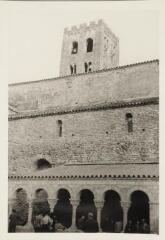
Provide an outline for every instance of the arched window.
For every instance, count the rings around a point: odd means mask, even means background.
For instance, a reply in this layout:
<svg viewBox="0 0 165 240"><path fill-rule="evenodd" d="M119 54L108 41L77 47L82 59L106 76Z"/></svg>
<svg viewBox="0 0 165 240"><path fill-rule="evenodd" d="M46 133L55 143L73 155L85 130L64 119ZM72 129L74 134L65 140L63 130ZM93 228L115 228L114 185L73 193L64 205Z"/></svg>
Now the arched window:
<svg viewBox="0 0 165 240"><path fill-rule="evenodd" d="M87 52L92 52L93 50L93 39L89 38L86 40L87 48Z"/></svg>
<svg viewBox="0 0 165 240"><path fill-rule="evenodd" d="M128 132L133 132L133 117L131 113L126 113L126 118L127 124Z"/></svg>
<svg viewBox="0 0 165 240"><path fill-rule="evenodd" d="M78 51L78 42L76 41L75 40L72 44L72 49L71 53L74 54L76 54Z"/></svg>
<svg viewBox="0 0 165 240"><path fill-rule="evenodd" d="M39 159L39 161L38 159L36 164L37 166L37 170L41 170L49 168L50 168L53 166L49 163L51 162L49 162L45 159Z"/></svg>

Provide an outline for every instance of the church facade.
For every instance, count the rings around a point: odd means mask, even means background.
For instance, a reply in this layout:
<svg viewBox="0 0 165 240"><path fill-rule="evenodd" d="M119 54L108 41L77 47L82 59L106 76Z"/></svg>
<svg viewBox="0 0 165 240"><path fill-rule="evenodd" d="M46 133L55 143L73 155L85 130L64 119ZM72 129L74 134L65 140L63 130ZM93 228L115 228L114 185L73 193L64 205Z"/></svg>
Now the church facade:
<svg viewBox="0 0 165 240"><path fill-rule="evenodd" d="M58 218L69 231L73 232L77 231L79 218L89 212L93 213L99 224L99 231L104 231L104 218L107 216L113 219L115 225L114 232L123 232L128 221L139 221L144 218L149 225L151 233L158 233L159 211L159 121L159 60L153 60L119 67L119 40L103 21L99 19L97 23L92 22L88 25L84 24L64 30L59 77L30 82L15 83L9 85L9 207L9 216L13 208L19 213L20 218L17 228L17 232L34 232L33 221L34 216L44 211L54 212Z"/></svg>

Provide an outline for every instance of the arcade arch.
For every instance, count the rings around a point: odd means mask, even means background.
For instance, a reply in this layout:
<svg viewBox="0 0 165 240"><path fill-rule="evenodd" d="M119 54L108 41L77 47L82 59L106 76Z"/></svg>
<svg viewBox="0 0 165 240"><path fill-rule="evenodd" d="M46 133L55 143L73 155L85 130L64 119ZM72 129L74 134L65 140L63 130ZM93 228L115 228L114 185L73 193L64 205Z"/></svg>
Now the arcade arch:
<svg viewBox="0 0 165 240"><path fill-rule="evenodd" d="M121 206L121 200L120 196L116 191L112 190L107 190L104 195L104 205L101 212L101 227L103 232L120 232L122 231L123 217L123 210Z"/></svg>

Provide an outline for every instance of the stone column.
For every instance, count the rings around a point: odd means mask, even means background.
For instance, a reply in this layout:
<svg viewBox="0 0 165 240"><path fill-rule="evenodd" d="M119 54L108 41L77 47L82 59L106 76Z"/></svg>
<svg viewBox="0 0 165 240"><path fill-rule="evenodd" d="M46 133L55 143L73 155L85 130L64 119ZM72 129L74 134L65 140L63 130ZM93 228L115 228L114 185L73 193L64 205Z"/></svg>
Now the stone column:
<svg viewBox="0 0 165 240"><path fill-rule="evenodd" d="M32 223L32 201L30 198L29 202L29 206L28 217L28 221L26 225L27 232L34 232L34 229Z"/></svg>
<svg viewBox="0 0 165 240"><path fill-rule="evenodd" d="M95 202L95 203L97 210L97 220L99 227L99 232L102 232L101 225L101 211L103 207L104 203L103 205L103 202Z"/></svg>
<svg viewBox="0 0 165 240"><path fill-rule="evenodd" d="M55 204L56 204L57 200L55 199L48 199L48 200L50 207L50 211L53 212Z"/></svg>
<svg viewBox="0 0 165 240"><path fill-rule="evenodd" d="M8 215L9 217L12 212L12 208L14 200L13 199L9 199L8 202Z"/></svg>
<svg viewBox="0 0 165 240"><path fill-rule="evenodd" d="M157 233L158 235L159 231L159 207L158 203L156 203L150 202L149 204L149 208L150 224L150 229L151 233Z"/></svg>
<svg viewBox="0 0 165 240"><path fill-rule="evenodd" d="M124 232L127 222L128 211L130 206L130 202L121 202L121 205L123 209L123 232Z"/></svg>
<svg viewBox="0 0 165 240"><path fill-rule="evenodd" d="M79 203L79 201L77 200L72 200L70 201L72 205L72 223L71 230L72 232L76 232L77 229L76 224L76 210Z"/></svg>

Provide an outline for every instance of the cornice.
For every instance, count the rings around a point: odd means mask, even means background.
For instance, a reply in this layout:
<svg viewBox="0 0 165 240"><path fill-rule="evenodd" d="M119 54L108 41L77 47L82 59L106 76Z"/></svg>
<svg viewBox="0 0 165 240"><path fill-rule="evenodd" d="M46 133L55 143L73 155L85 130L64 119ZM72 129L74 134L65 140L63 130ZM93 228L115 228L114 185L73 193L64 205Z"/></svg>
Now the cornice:
<svg viewBox="0 0 165 240"><path fill-rule="evenodd" d="M7 178L10 180L45 180L80 180L84 179L88 180L101 179L122 179L126 180L139 179L151 179L158 180L159 178L158 176L154 175L119 175L81 175L83 176L79 175L61 176L56 176L52 175L46 176L34 176L36 175L26 176L27 175L21 176L11 175Z"/></svg>

